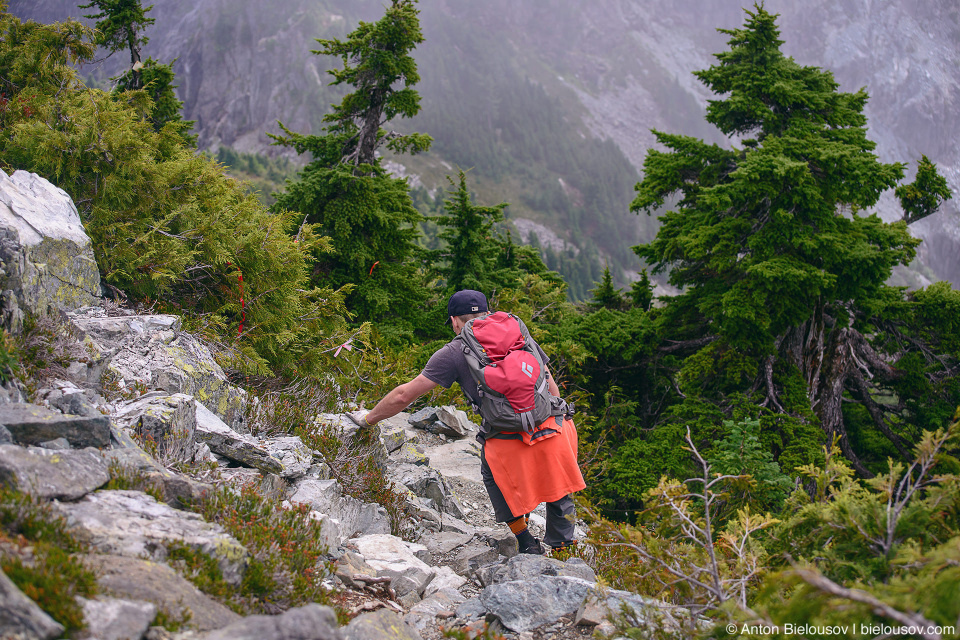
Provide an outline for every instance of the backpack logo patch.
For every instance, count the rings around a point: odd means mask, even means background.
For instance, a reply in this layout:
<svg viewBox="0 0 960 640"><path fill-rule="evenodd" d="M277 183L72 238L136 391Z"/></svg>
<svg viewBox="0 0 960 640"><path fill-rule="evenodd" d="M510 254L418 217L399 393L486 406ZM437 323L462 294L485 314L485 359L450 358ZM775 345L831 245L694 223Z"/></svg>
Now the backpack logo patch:
<svg viewBox="0 0 960 640"><path fill-rule="evenodd" d="M529 364L525 362L521 362L521 371L529 378L533 379L533 367Z"/></svg>

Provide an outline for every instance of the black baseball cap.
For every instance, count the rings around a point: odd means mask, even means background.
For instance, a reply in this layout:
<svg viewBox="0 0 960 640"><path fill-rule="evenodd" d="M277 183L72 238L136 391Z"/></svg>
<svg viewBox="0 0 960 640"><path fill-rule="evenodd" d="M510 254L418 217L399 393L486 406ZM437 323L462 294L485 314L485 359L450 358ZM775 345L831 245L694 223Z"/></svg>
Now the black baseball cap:
<svg viewBox="0 0 960 640"><path fill-rule="evenodd" d="M473 290L462 290L453 294L448 301L446 324L451 324L451 317L483 312L487 312L488 310L486 297L481 292Z"/></svg>

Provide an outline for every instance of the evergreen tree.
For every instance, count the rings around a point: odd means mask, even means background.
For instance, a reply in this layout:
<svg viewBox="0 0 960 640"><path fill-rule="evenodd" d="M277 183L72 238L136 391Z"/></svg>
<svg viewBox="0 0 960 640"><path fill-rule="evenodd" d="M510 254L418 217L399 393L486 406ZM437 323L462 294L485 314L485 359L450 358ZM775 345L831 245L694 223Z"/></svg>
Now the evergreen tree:
<svg viewBox="0 0 960 640"><path fill-rule="evenodd" d="M197 136L189 133L196 121L187 121L182 118L183 103L177 97L175 91L178 85L174 85L175 75L171 64L162 64L149 56L139 71L129 70L117 78L116 91L121 94L134 90L138 85L151 97L152 107L148 118L155 132L159 132L168 123L174 124L184 144L195 147Z"/></svg>
<svg viewBox="0 0 960 640"><path fill-rule="evenodd" d="M397 116L411 118L420 111L420 94L412 87L420 80L416 63L410 53L423 40L415 0L393 0L384 17L376 23L362 23L345 39L317 40L323 46L313 54L341 56L343 69L329 71L334 78L332 85L346 84L355 88L324 119L329 125L326 129L334 146L327 152L339 153L338 161L356 166L376 164L376 151L384 144L397 153L417 153L429 149L431 138L417 133L405 135L384 131L381 127Z"/></svg>
<svg viewBox="0 0 960 640"><path fill-rule="evenodd" d="M612 281L612 276L608 265L604 269L602 279L591 292L593 296L590 306L596 309L603 308L613 310L621 310L624 304L624 300L620 290L615 288Z"/></svg>
<svg viewBox="0 0 960 640"><path fill-rule="evenodd" d="M153 24L156 20L145 16L154 6L142 7L140 0L91 0L88 4L80 5L80 9L95 9L99 12L83 16L97 21L94 27L97 33L95 43L107 49L112 53L125 49L129 50L131 61L130 78L128 85L130 89L138 89L143 87L141 76L141 51L149 39L142 34L145 28Z"/></svg>
<svg viewBox="0 0 960 640"><path fill-rule="evenodd" d="M94 43L109 50L110 54L126 49L130 51L131 67L117 78L116 91L120 94L141 89L146 89L153 103L148 118L157 132L168 123L175 124L183 142L189 146L196 145L196 136L189 133L195 122L182 120L181 112L183 104L176 96L172 64L163 64L151 58L141 62L141 51L150 39L142 34L146 27L154 24L155 19L145 16L154 6L142 7L140 0L92 0L87 4L79 6L84 9L95 8L100 12L84 16L95 20L96 37Z"/></svg>
<svg viewBox="0 0 960 640"><path fill-rule="evenodd" d="M871 445L873 458L885 459L888 448L907 459L909 440L919 436L908 399L903 396L904 366L914 358L921 358L916 380L945 406L957 405L956 387L942 384L956 365L956 353L944 353L944 325L918 336L920 324L906 325L909 306L902 292L884 285L894 266L912 261L919 241L911 236L906 226L932 213L950 193L928 160L922 160L916 182L896 189L906 211L902 220L888 224L867 211L905 176L903 163L885 164L876 158L863 113L867 93L841 93L830 71L801 66L781 53L775 17L759 6L750 13L743 29L728 30L730 50L717 55L718 64L695 75L721 98L710 101L706 118L740 146L726 149L690 137L654 132L667 151L649 150L632 210L652 212L678 191L681 197L674 210L665 214L656 240L635 250L657 272L670 271L670 282L684 291L668 302L663 326L677 341L669 343L673 353L695 354L682 377L758 395L761 408L799 416L812 411L828 438L840 433L842 449L861 473L870 474L857 455L847 425L858 424L860 446L879 437L887 446ZM842 404L845 397L859 401L869 417L858 421ZM793 380L798 380L806 393L793 395ZM890 403L876 399L891 394L899 399Z"/></svg>
<svg viewBox="0 0 960 640"><path fill-rule="evenodd" d="M300 154L311 153L312 160L277 198L275 208L301 212L303 224L313 224L332 241L336 254L316 253L313 276L316 285L353 288L347 303L359 320L382 320L401 330L416 329L427 294L418 263L423 255L416 242L421 216L413 206L406 180L388 176L375 152L384 145L396 151L419 152L429 147L430 137L418 134L402 135L386 132L380 127L395 116L411 117L419 111L419 95L412 87L418 79L416 64L409 52L422 40L415 0L395 0L377 23L362 23L344 40L318 40L323 48L313 53L340 56L345 67L330 72L335 78L333 84L347 84L355 88L327 116L323 135L297 134L282 126L284 136L273 136L277 144L292 147Z"/></svg>
<svg viewBox="0 0 960 640"><path fill-rule="evenodd" d="M640 279L631 284L631 300L634 306L642 309L648 311L652 305L653 295L653 286L650 280L646 269L642 269L640 273Z"/></svg>
<svg viewBox="0 0 960 640"><path fill-rule="evenodd" d="M485 207L474 204L467 188L465 174L461 169L457 182L448 177L452 187L444 204L445 215L437 219L437 224L444 228L438 235L448 246L436 256L446 263L440 270L441 275L446 281L447 289L451 291L470 289L482 291L489 294L499 280L494 273L498 265L498 257L502 249L512 252L513 242L509 242L505 248L493 230L494 225L503 219L503 210L508 204L501 203L493 207ZM512 261L509 255L505 257L507 264Z"/></svg>

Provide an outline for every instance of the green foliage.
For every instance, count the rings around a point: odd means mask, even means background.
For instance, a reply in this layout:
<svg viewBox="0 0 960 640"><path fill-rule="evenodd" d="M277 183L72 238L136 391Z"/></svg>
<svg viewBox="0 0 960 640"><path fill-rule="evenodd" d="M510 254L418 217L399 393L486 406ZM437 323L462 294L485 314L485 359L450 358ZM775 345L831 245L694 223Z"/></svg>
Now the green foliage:
<svg viewBox="0 0 960 640"><path fill-rule="evenodd" d="M936 166L924 154L918 164L916 179L912 184L898 186L895 192L905 213L904 219L908 224L924 218L936 212L944 201L952 197L945 178L939 175L936 170Z"/></svg>
<svg viewBox="0 0 960 640"><path fill-rule="evenodd" d="M439 270L449 293L465 289L471 289L492 293L506 278L497 278L496 269L501 247L500 238L492 237L494 225L503 219L502 211L508 204L502 203L493 207L484 207L474 204L466 184L466 173L460 170L457 182L448 176L451 188L444 203L444 215L435 220L442 229L438 237L447 244L438 257L448 263Z"/></svg>
<svg viewBox="0 0 960 640"><path fill-rule="evenodd" d="M609 267L607 265L604 270L602 279L591 292L593 296L590 306L597 309L621 310L625 305L625 300L620 290L614 287Z"/></svg>
<svg viewBox="0 0 960 640"><path fill-rule="evenodd" d="M69 65L88 58L93 51L81 41L88 32L76 22L50 26L23 23L6 13L0 15L0 27L5 35L0 46L0 72L8 101L23 106L1 112L0 163L42 174L73 197L92 242L104 283L136 300L159 301L161 310L204 315L237 356L232 366L262 371L316 370L325 359L321 352L339 339L345 291L309 288L307 280L311 253L330 246L306 224L295 239L291 234L299 216L292 213L270 214L218 165L182 146L181 129L170 122L156 133L147 119L153 105L145 93L130 94L130 105L83 86ZM242 324L244 331L235 341L227 337Z"/></svg>
<svg viewBox="0 0 960 640"><path fill-rule="evenodd" d="M726 437L718 443L708 458L714 472L722 475L739 476L749 476L749 478L732 484L728 498L728 510L732 513L745 507L757 512L769 511L778 512L793 485L788 475L783 474L772 453L762 445L760 438L760 420L743 420L737 422L724 420L723 425L727 432Z"/></svg>
<svg viewBox="0 0 960 640"><path fill-rule="evenodd" d="M220 524L250 552L251 558L240 586L234 587L225 582L215 561L204 554L176 544L170 549L187 576L235 609L244 613L274 613L312 602L329 603L329 594L321 585L321 581L331 572L324 559L327 550L320 535L320 523L309 516L308 506L281 507L278 500L267 499L258 494L253 485L246 485L239 489L223 488L209 494L192 507L208 521Z"/></svg>
<svg viewBox="0 0 960 640"><path fill-rule="evenodd" d="M294 178L297 170L290 160L282 156L273 158L260 154L238 152L230 147L220 146L215 157L217 162L224 165L227 173L243 181L251 193L255 194L263 205L269 207L276 201L272 193L281 189L287 180Z"/></svg>
<svg viewBox="0 0 960 640"><path fill-rule="evenodd" d="M81 606L75 601L75 596L91 597L97 593L96 577L72 554L84 550L83 546L71 535L64 520L53 513L49 505L26 494L0 485L0 560L0 567L25 595L33 600L55 620L64 626L68 633L85 627Z"/></svg>
<svg viewBox="0 0 960 640"><path fill-rule="evenodd" d="M176 124L184 146L195 146L197 137L189 133L196 121L183 121L181 113L183 105L174 92L178 85L173 84L175 77L171 64L163 64L149 57L139 71L139 77L135 78L132 71L127 71L118 78L116 89L121 99L123 93L135 90L139 86L149 95L153 106L149 116L149 120L155 132L160 132L167 123Z"/></svg>
<svg viewBox="0 0 960 640"><path fill-rule="evenodd" d="M413 0L396 0L379 22L362 24L344 40L321 40L322 49L313 53L340 56L345 68L331 71L335 84L347 84L356 88L323 119L328 123L322 136L296 134L282 126L285 136L273 136L277 144L293 147L300 155L309 151L314 159L300 172L298 181L288 183L286 191L277 195L276 211L299 210L302 230L314 224L332 240L335 255L314 254L313 281L323 286L352 287L346 303L360 321L387 321L398 334L413 330L427 295L417 263L421 253L415 241L421 216L413 206L406 181L386 175L375 152L384 144L396 151L420 152L429 146L429 137L413 134L404 137L386 133L379 127L394 116L412 117L419 109L419 95L410 87L418 81L415 64L409 53L422 39Z"/></svg>
<svg viewBox="0 0 960 640"><path fill-rule="evenodd" d="M774 17L761 7L750 13L744 30L723 31L731 36L729 51L717 55L719 64L695 75L724 99L710 101L707 119L726 134L744 136L743 148L728 150L687 137L657 133L658 141L671 151L650 151L632 209L651 211L676 191L683 195L675 211L667 212L657 240L637 250L660 273L670 266L670 283L686 289L716 330L737 346L769 351L777 334L808 319L823 301L862 301L877 296L894 265L910 263L918 241L910 236L904 223L883 223L876 215L860 216L858 212L875 204L881 193L903 177L902 164L881 164L873 153L874 143L866 139L865 93L843 94L829 72L799 65L782 54Z"/></svg>
<svg viewBox="0 0 960 640"><path fill-rule="evenodd" d="M20 364L18 356L16 343L11 335L4 329L0 329L0 383L6 383L18 377L20 370Z"/></svg>
<svg viewBox="0 0 960 640"><path fill-rule="evenodd" d="M83 9L94 9L99 12L83 16L97 21L94 27L97 31L95 43L108 49L113 53L127 48L131 54L131 66L140 61L140 51L149 39L140 34L146 27L154 23L156 19L145 17L154 5L144 8L139 0L91 0L88 4L78 5ZM141 88L141 84L132 88Z"/></svg>
<svg viewBox="0 0 960 640"><path fill-rule="evenodd" d="M640 273L640 278L635 282L631 286L630 298L633 305L647 311L651 308L653 300L653 285L650 280L646 269L642 269Z"/></svg>
<svg viewBox="0 0 960 640"><path fill-rule="evenodd" d="M829 71L801 66L783 54L775 17L760 5L749 11L743 29L726 30L730 49L716 55L717 64L694 74L718 96L709 105L706 118L737 146L726 148L686 136L654 132L665 151L649 150L631 210L652 213L666 209L656 239L634 249L656 274L669 271L670 283L682 290L652 311L661 344L654 353L670 355L649 372L657 378L652 388L673 389L659 397L668 408L695 397L715 404L729 419L742 401L755 407L748 415L761 417L760 441L773 446L782 468L788 471L815 458L816 426L828 437L840 432L845 453L864 476L882 470L888 454L906 459L921 430L940 426L960 400L954 369L958 360L950 337L951 323L923 302L934 297L950 306L949 286L910 298L885 284L895 266L910 263L918 245L906 225L929 214L950 195L932 163L922 159L914 184L897 187L906 212L902 221L887 223L867 211L903 178L905 165L880 163L866 134L865 92L843 93ZM665 418L653 414L648 429Z"/></svg>

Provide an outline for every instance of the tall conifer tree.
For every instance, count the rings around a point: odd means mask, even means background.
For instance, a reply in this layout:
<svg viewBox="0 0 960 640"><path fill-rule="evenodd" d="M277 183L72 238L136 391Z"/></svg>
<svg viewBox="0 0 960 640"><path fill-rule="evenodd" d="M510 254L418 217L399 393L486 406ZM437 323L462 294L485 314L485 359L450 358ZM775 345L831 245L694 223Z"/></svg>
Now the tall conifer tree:
<svg viewBox="0 0 960 640"><path fill-rule="evenodd" d="M313 54L340 56L344 68L332 70L333 84L345 84L354 88L324 119L327 124L322 135L297 134L282 126L285 136L273 136L278 144L292 147L299 153L311 153L312 160L277 198L277 208L301 212L305 224L313 224L333 241L335 254L319 253L315 255L314 279L317 284L354 287L347 303L360 320L384 320L407 329L414 328L427 295L419 269L420 252L415 242L421 216L413 206L406 180L387 175L376 152L384 146L398 152L419 152L428 149L431 139L423 134L401 135L381 128L394 117L413 117L420 109L420 96L413 87L419 79L411 51L423 40L415 0L394 0L377 23L362 23L343 40L317 40L323 46Z"/></svg>
<svg viewBox="0 0 960 640"><path fill-rule="evenodd" d="M870 418L862 426L907 458L910 452L905 440L918 436L903 388L895 404L877 401L877 394L889 394L903 382L906 363L915 356L928 362L917 371L929 392L957 393L936 384L956 364L955 355L939 361L931 357L943 335L935 331L906 338L903 293L885 285L895 265L906 265L914 258L919 241L910 235L907 225L933 213L950 192L930 161L921 159L916 182L895 189L906 211L900 221L887 223L870 211L884 191L895 188L904 177L905 165L880 163L869 140L863 110L868 94L841 92L830 71L801 66L781 53L776 17L760 6L750 13L743 29L728 30L730 49L717 55L718 64L695 75L719 96L708 104L707 118L735 143L729 149L686 136L654 132L667 151L649 150L632 210L654 212L674 193L681 195L675 208L660 216L663 224L655 240L635 250L657 272L669 271L670 282L684 291L667 304L665 324L677 338L686 329L690 354L704 348L697 362L715 361L715 371L703 380L743 380L743 391L758 394L763 408L784 413L813 412L827 436L841 435L841 447L861 473L869 473L852 445L843 405L844 397L862 402ZM791 392L793 375L805 387L805 410ZM955 399L943 396L944 406L956 406ZM677 353L684 343L675 341L670 348Z"/></svg>

